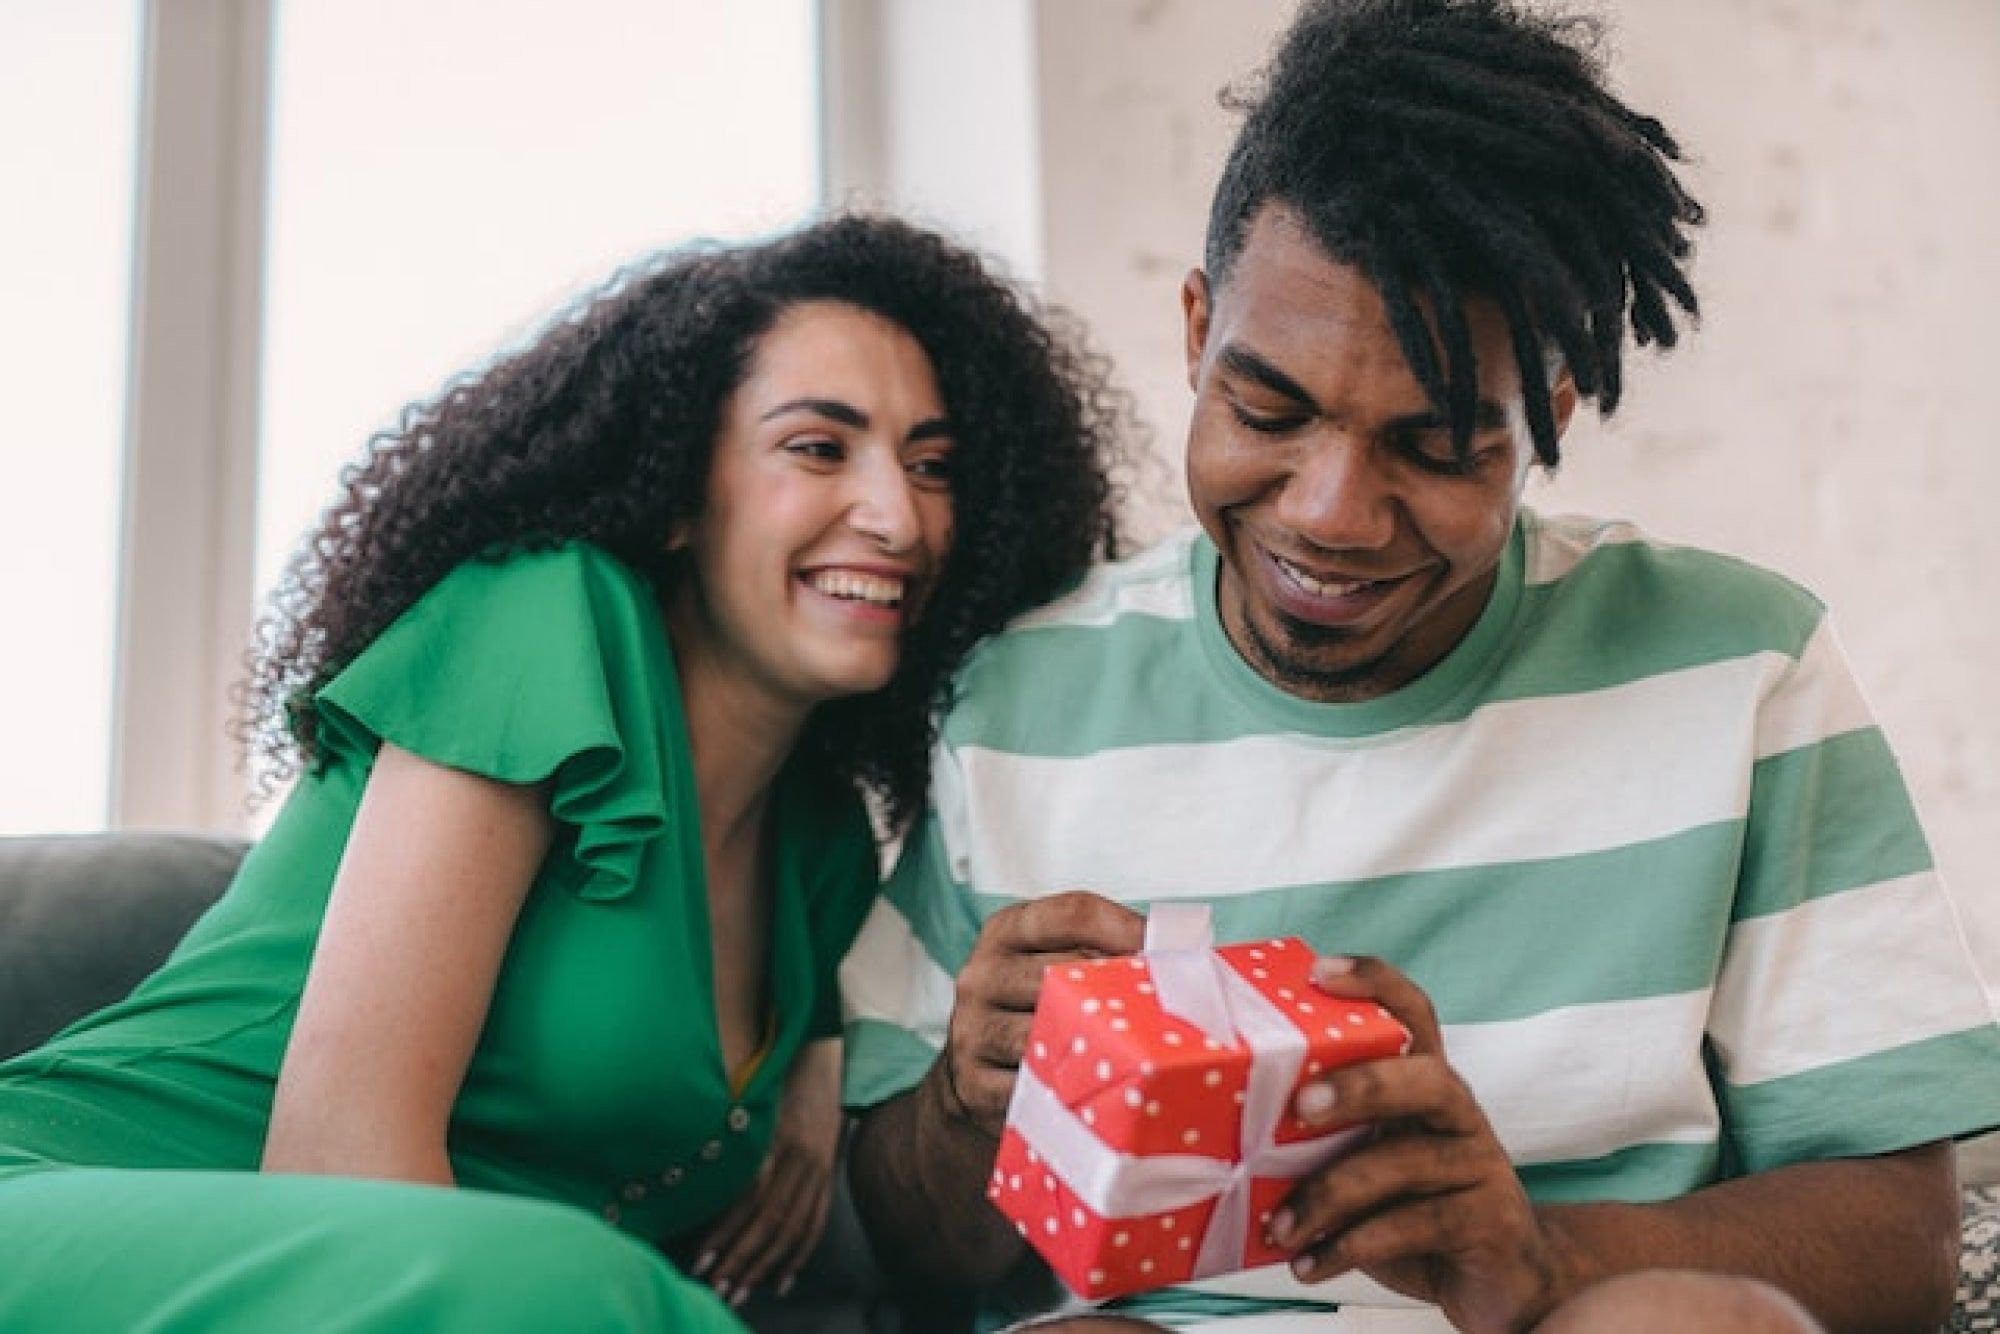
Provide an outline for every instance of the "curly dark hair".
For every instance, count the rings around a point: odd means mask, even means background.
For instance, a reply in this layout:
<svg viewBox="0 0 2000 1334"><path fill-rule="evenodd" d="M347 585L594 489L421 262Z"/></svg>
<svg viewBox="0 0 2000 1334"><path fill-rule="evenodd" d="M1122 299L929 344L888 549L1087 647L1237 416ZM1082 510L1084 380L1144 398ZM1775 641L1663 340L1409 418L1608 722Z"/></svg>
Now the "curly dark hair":
<svg viewBox="0 0 2000 1334"><path fill-rule="evenodd" d="M875 795L892 827L903 827L924 804L935 713L948 702L952 674L968 648L1016 614L1065 590L1094 559L1116 555L1124 430L1132 420L1129 397L1109 386L1104 359L1085 350L1072 320L1036 306L994 276L976 255L934 234L888 218L846 214L755 245L691 245L626 270L550 325L527 347L446 385L435 399L413 405L342 476L339 497L295 555L255 630L237 726L273 782L319 760L317 713L305 702L454 566L495 550L589 540L644 572L665 596L680 575L665 538L703 506L713 444L726 401L744 376L759 338L787 308L809 301L839 301L877 314L910 333L928 354L955 431L952 469L955 539L924 616L907 631L897 673L882 690L816 708L799 743L802 762Z"/></svg>
<svg viewBox="0 0 2000 1334"><path fill-rule="evenodd" d="M1582 395L1609 416L1622 396L1621 354L1628 313L1636 341L1671 347L1678 335L1669 300L1693 318L1699 309L1685 270L1687 234L1705 215L1674 174L1681 149L1659 121L1630 109L1610 92L1595 54L1599 32L1588 19L1529 11L1509 0L1308 0L1251 93L1225 95L1225 103L1248 113L1213 198L1204 259L1212 283L1223 284L1258 210L1274 202L1295 211L1331 258L1361 269L1381 294L1405 359L1450 425L1462 457L1468 445L1477 397L1475 362L1462 304L1472 294L1497 300L1509 324L1536 456L1551 467L1560 459L1547 373L1549 352L1559 353Z"/></svg>

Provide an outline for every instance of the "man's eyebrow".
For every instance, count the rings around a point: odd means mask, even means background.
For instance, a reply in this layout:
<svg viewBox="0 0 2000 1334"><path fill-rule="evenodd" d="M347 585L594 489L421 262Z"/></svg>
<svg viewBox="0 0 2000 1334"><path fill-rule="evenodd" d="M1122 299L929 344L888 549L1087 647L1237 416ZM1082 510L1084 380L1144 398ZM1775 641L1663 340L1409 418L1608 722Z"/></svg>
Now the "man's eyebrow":
<svg viewBox="0 0 2000 1334"><path fill-rule="evenodd" d="M1232 342L1221 351L1220 360L1225 370L1303 405L1314 406L1314 400L1311 394L1295 380L1256 352Z"/></svg>
<svg viewBox="0 0 2000 1334"><path fill-rule="evenodd" d="M1385 424L1390 431L1417 432L1448 429L1450 424L1447 416L1435 409L1428 409L1399 416ZM1508 425L1508 415L1505 408L1495 400L1483 398L1476 403L1471 427L1477 431L1499 429Z"/></svg>
<svg viewBox="0 0 2000 1334"><path fill-rule="evenodd" d="M761 414L760 421L769 421L784 414L801 411L809 412L850 427L865 428L870 423L867 414L844 402L828 399L807 397L786 401Z"/></svg>

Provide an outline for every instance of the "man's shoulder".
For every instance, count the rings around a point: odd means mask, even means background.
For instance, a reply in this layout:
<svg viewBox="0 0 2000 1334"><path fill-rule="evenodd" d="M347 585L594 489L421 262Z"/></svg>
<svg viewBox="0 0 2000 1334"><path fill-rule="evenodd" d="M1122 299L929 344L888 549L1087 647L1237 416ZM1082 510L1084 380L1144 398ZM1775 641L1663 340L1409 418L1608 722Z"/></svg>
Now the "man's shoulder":
<svg viewBox="0 0 2000 1334"><path fill-rule="evenodd" d="M1129 557L1094 567L1073 590L1019 616L969 654L959 682L961 695L1008 687L1007 678L1020 671L1039 671L1052 661L1086 657L1103 660L1128 654L1133 640L1173 633L1191 622L1196 612L1192 569L1199 530L1189 528Z"/></svg>
<svg viewBox="0 0 2000 1334"><path fill-rule="evenodd" d="M994 639L993 644L1033 643L1036 635L1044 631L1081 630L1115 631L1125 619L1136 616L1185 621L1194 615L1192 567L1200 530L1190 526L1129 557L1095 566L1074 590L1018 617Z"/></svg>
<svg viewBox="0 0 2000 1334"><path fill-rule="evenodd" d="M1819 598L1789 577L1737 556L1657 538L1629 521L1571 514L1546 516L1528 513L1524 577L1529 592L1555 619L1613 622L1620 633L1636 636L1683 638L1697 631L1720 651L1772 650L1796 656L1824 620L1826 607Z"/></svg>

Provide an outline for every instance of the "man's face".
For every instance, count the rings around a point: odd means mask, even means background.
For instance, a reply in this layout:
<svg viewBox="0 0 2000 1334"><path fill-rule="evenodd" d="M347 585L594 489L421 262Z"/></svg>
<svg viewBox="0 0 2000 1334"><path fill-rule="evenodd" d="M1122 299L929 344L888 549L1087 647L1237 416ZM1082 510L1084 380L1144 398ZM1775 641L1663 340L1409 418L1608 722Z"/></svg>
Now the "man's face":
<svg viewBox="0 0 2000 1334"><path fill-rule="evenodd" d="M1188 367L1196 398L1187 453L1188 488L1197 515L1223 557L1218 599L1226 632L1244 659L1279 688L1308 699L1351 702L1375 698L1411 682L1446 656L1480 617L1511 532L1531 450L1507 325L1496 303L1474 299L1465 308L1478 368L1479 404L1467 463L1454 454L1448 421L1431 403L1404 359L1378 292L1358 269L1331 260L1291 211L1268 205L1253 221L1226 285L1213 291L1198 271L1184 285ZM1557 426L1566 425L1577 395L1566 375L1553 392Z"/></svg>

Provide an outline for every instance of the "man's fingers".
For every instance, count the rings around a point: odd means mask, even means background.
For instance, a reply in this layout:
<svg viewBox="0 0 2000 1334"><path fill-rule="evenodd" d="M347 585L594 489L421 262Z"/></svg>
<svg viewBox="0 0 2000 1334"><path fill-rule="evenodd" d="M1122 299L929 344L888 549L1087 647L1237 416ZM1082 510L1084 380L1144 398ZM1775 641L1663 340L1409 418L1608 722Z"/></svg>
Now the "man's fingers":
<svg viewBox="0 0 2000 1334"><path fill-rule="evenodd" d="M1039 995L1043 975L1052 960L1043 955L990 952L974 955L960 972L955 985L957 1004L963 1007L998 1009L1026 1013L1032 1011Z"/></svg>
<svg viewBox="0 0 2000 1334"><path fill-rule="evenodd" d="M998 1066L961 1058L947 1050L943 1074L949 1089L949 1096L963 1114L989 1134L997 1136L1011 1098L1015 1079L1015 1069L1010 1066Z"/></svg>
<svg viewBox="0 0 2000 1334"><path fill-rule="evenodd" d="M953 1045L963 1058L977 1065L1011 1070L1020 1064L1032 1023L1031 1015L997 1011L968 1015L954 1028Z"/></svg>
<svg viewBox="0 0 2000 1334"><path fill-rule="evenodd" d="M1408 1199L1379 1211L1305 1249L1292 1262L1293 1273L1306 1282L1319 1282L1351 1269L1371 1270L1400 1261L1459 1254L1476 1240L1475 1231L1484 1223L1457 1192Z"/></svg>
<svg viewBox="0 0 2000 1334"><path fill-rule="evenodd" d="M1413 1036L1412 1054L1443 1054L1443 1045L1437 1015L1427 995L1405 975L1380 959L1367 956L1323 956L1314 963L1311 980L1322 991L1338 997L1374 1000L1403 1023Z"/></svg>
<svg viewBox="0 0 2000 1334"><path fill-rule="evenodd" d="M1137 952L1144 942L1144 917L1130 908L1089 892L1071 891L1017 905L991 917L982 933L982 943L1016 954L1122 955Z"/></svg>
<svg viewBox="0 0 2000 1334"><path fill-rule="evenodd" d="M1491 1165L1489 1156L1477 1142L1456 1137L1406 1136L1381 1139L1302 1179L1272 1217L1269 1230L1275 1244L1297 1248L1316 1238L1339 1236L1365 1218L1400 1200L1449 1194L1477 1185Z"/></svg>
<svg viewBox="0 0 2000 1334"><path fill-rule="evenodd" d="M1333 1070L1304 1085L1295 1102L1295 1110L1308 1124L1326 1126L1347 1123L1410 1125L1435 1135L1477 1138L1487 1133L1487 1122L1471 1092L1454 1070L1438 1055L1425 1054L1365 1061Z"/></svg>

